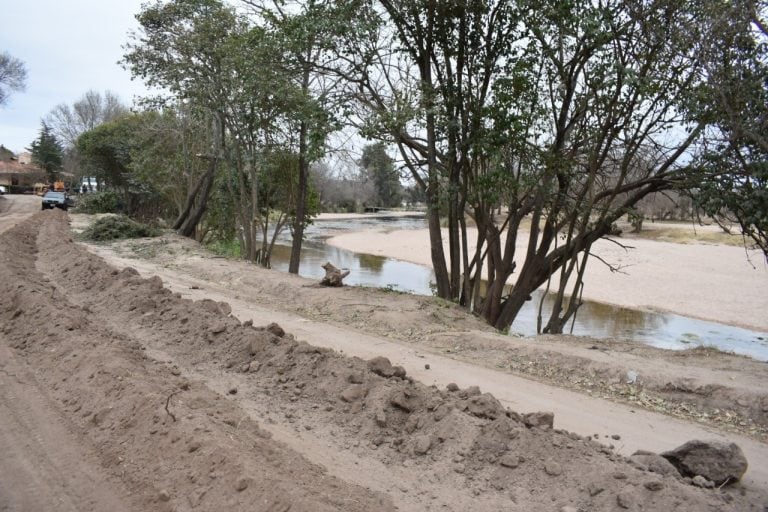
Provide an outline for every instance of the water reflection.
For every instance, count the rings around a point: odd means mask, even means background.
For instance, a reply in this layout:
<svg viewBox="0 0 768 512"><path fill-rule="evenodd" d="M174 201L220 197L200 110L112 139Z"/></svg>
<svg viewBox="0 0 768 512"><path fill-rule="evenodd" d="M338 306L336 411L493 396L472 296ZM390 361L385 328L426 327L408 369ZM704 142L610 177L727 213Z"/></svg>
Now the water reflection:
<svg viewBox="0 0 768 512"><path fill-rule="evenodd" d="M585 301L579 310L573 326L572 334L619 340L635 340L657 347L677 350L699 346L711 346L768 362L768 334L676 315L635 310L601 303ZM313 224L302 252L300 275L319 280L324 276L323 264L328 261L341 268L349 268L351 272L344 282L350 285L388 288L421 295L432 295L430 284L434 282L434 275L431 269L415 264L368 254L358 254L324 244L321 240L338 233L367 229L421 229L426 225L423 219L398 219L382 224L381 220L372 218L337 221L319 221ZM542 292L537 292L521 311L510 331L528 335L536 334L538 307ZM274 269L287 271L291 248L286 245L275 246L272 260ZM548 296L544 302L542 323L546 323L553 298ZM572 327L570 322L564 331L569 332Z"/></svg>
<svg viewBox="0 0 768 512"><path fill-rule="evenodd" d="M326 274L320 266L329 261L339 268L349 269L352 273L343 281L350 286L363 286L389 288L399 291L431 296L430 283L434 278L431 270L417 264L372 255L358 254L316 242L306 242L303 247L300 268L300 276L319 280ZM274 269L287 272L290 255L290 247L281 245L274 248L272 259L272 265Z"/></svg>

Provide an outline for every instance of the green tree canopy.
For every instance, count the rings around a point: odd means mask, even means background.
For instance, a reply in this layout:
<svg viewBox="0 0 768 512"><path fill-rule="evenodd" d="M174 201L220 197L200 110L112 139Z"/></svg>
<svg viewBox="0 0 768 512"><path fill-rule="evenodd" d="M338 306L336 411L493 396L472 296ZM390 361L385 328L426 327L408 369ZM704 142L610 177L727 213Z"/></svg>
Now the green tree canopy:
<svg viewBox="0 0 768 512"><path fill-rule="evenodd" d="M51 181L55 180L57 176L57 171L61 170L63 158L63 150L62 146L53 133L52 129L43 121L38 138L33 141L29 149L32 154L32 162L45 170L46 173Z"/></svg>
<svg viewBox="0 0 768 512"><path fill-rule="evenodd" d="M373 182L375 193L372 206L394 207L399 206L403 196L402 186L400 182L399 174L395 168L394 161L386 152L386 145L381 142L365 145L359 164L362 168L367 179Z"/></svg>
<svg viewBox="0 0 768 512"><path fill-rule="evenodd" d="M706 80L692 104L693 114L704 118L709 124L701 150L698 155L691 185L696 204L721 224L734 223L739 225L746 239L755 244L768 260L768 31L764 19L766 12L749 1L710 5L710 22L701 29L702 35L698 48L698 57L704 64Z"/></svg>

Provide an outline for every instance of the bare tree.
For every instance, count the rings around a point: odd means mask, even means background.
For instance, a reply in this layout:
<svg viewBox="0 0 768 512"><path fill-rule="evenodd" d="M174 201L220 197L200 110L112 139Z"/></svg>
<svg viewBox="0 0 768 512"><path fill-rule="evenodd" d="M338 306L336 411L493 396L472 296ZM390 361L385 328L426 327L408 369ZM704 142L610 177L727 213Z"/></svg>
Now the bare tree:
<svg viewBox="0 0 768 512"><path fill-rule="evenodd" d="M116 94L107 90L103 95L97 91L89 90L83 97L70 106L62 103L53 108L46 116L46 122L53 130L58 139L67 147L74 147L79 136L83 133L128 112L128 108L124 105Z"/></svg>
<svg viewBox="0 0 768 512"><path fill-rule="evenodd" d="M6 52L0 52L0 106L5 105L9 98L11 92L20 92L25 90L27 74L26 68L23 62Z"/></svg>

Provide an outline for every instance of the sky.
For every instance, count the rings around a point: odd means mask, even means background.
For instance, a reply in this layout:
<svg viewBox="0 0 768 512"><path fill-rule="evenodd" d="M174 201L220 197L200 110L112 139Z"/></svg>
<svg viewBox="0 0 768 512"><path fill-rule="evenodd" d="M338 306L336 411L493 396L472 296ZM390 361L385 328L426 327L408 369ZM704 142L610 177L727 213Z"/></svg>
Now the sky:
<svg viewBox="0 0 768 512"><path fill-rule="evenodd" d="M132 81L129 72L117 64L125 51L121 47L129 41L128 33L138 27L135 17L145 0L0 0L0 52L4 51L24 62L27 70L26 91L11 92L8 103L0 107L0 143L16 153L26 150L39 135L42 119L57 105L63 103L71 106L91 89L103 93L108 90L116 93L125 104L131 106L134 96L146 94L146 89L140 81Z"/></svg>

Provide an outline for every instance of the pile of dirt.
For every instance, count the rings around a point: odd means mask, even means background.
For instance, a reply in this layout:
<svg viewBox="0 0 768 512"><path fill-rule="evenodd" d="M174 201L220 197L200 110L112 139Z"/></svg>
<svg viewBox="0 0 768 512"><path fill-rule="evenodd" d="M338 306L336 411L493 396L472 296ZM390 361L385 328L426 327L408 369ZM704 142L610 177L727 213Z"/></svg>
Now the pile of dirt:
<svg viewBox="0 0 768 512"><path fill-rule="evenodd" d="M578 336L539 336L528 338L501 335L457 305L435 298L393 293L370 288L344 287L331 292L298 277L260 268L242 261L217 258L190 239L167 233L155 239L143 239L90 248L111 261L135 261L143 273L162 272L196 283L210 293L268 305L271 310L283 311L318 322L335 324L388 339L419 351L443 355L497 371L501 370L531 379L598 397L739 433L764 441L768 438L768 394L766 390L765 363L708 349L672 351L637 343L596 339ZM84 227L93 218L75 215L77 224Z"/></svg>
<svg viewBox="0 0 768 512"><path fill-rule="evenodd" d="M2 341L12 346L33 369L40 391L50 396L77 439L98 453L102 471L106 471L132 510L253 510L254 506L262 510L347 511L394 510L389 498L339 480L286 447L270 439L270 435L229 402L196 380L186 379L147 356L137 340L108 328L109 322L85 304L73 302L62 282L92 290L105 274L112 275L111 284L122 283L123 298L132 296L131 272L117 273L94 258L83 258L70 237L66 237L66 216L61 212L45 212L3 234L0 246L0 320ZM154 290L153 295L171 296L153 281L141 284L141 288ZM99 504L87 503L81 510L104 510ZM38 234L42 226L49 228ZM25 489L12 490L24 494Z"/></svg>
<svg viewBox="0 0 768 512"><path fill-rule="evenodd" d="M276 325L259 327L238 321L224 302L186 300L164 288L160 278L142 279L134 269L115 270L65 237L66 217L61 212L44 213L4 235L3 258L11 263L1 271L3 336L33 364L41 367L44 382L61 401L63 410L97 442L106 467L148 503L235 510L255 499L286 510L385 510L392 507L391 499L336 479L272 441L243 408L251 403L268 424L278 415L297 430L373 463L420 478L424 503L449 509L568 510L762 510L764 497L735 486L714 490L699 489L675 473L660 474L652 465L628 459L587 436L552 429L552 416L544 413L521 416L475 387L438 389L417 382L382 358L365 361L299 342ZM169 366L153 358L156 353L174 362ZM228 384L215 394L215 382ZM41 325L37 318L54 319Z"/></svg>

